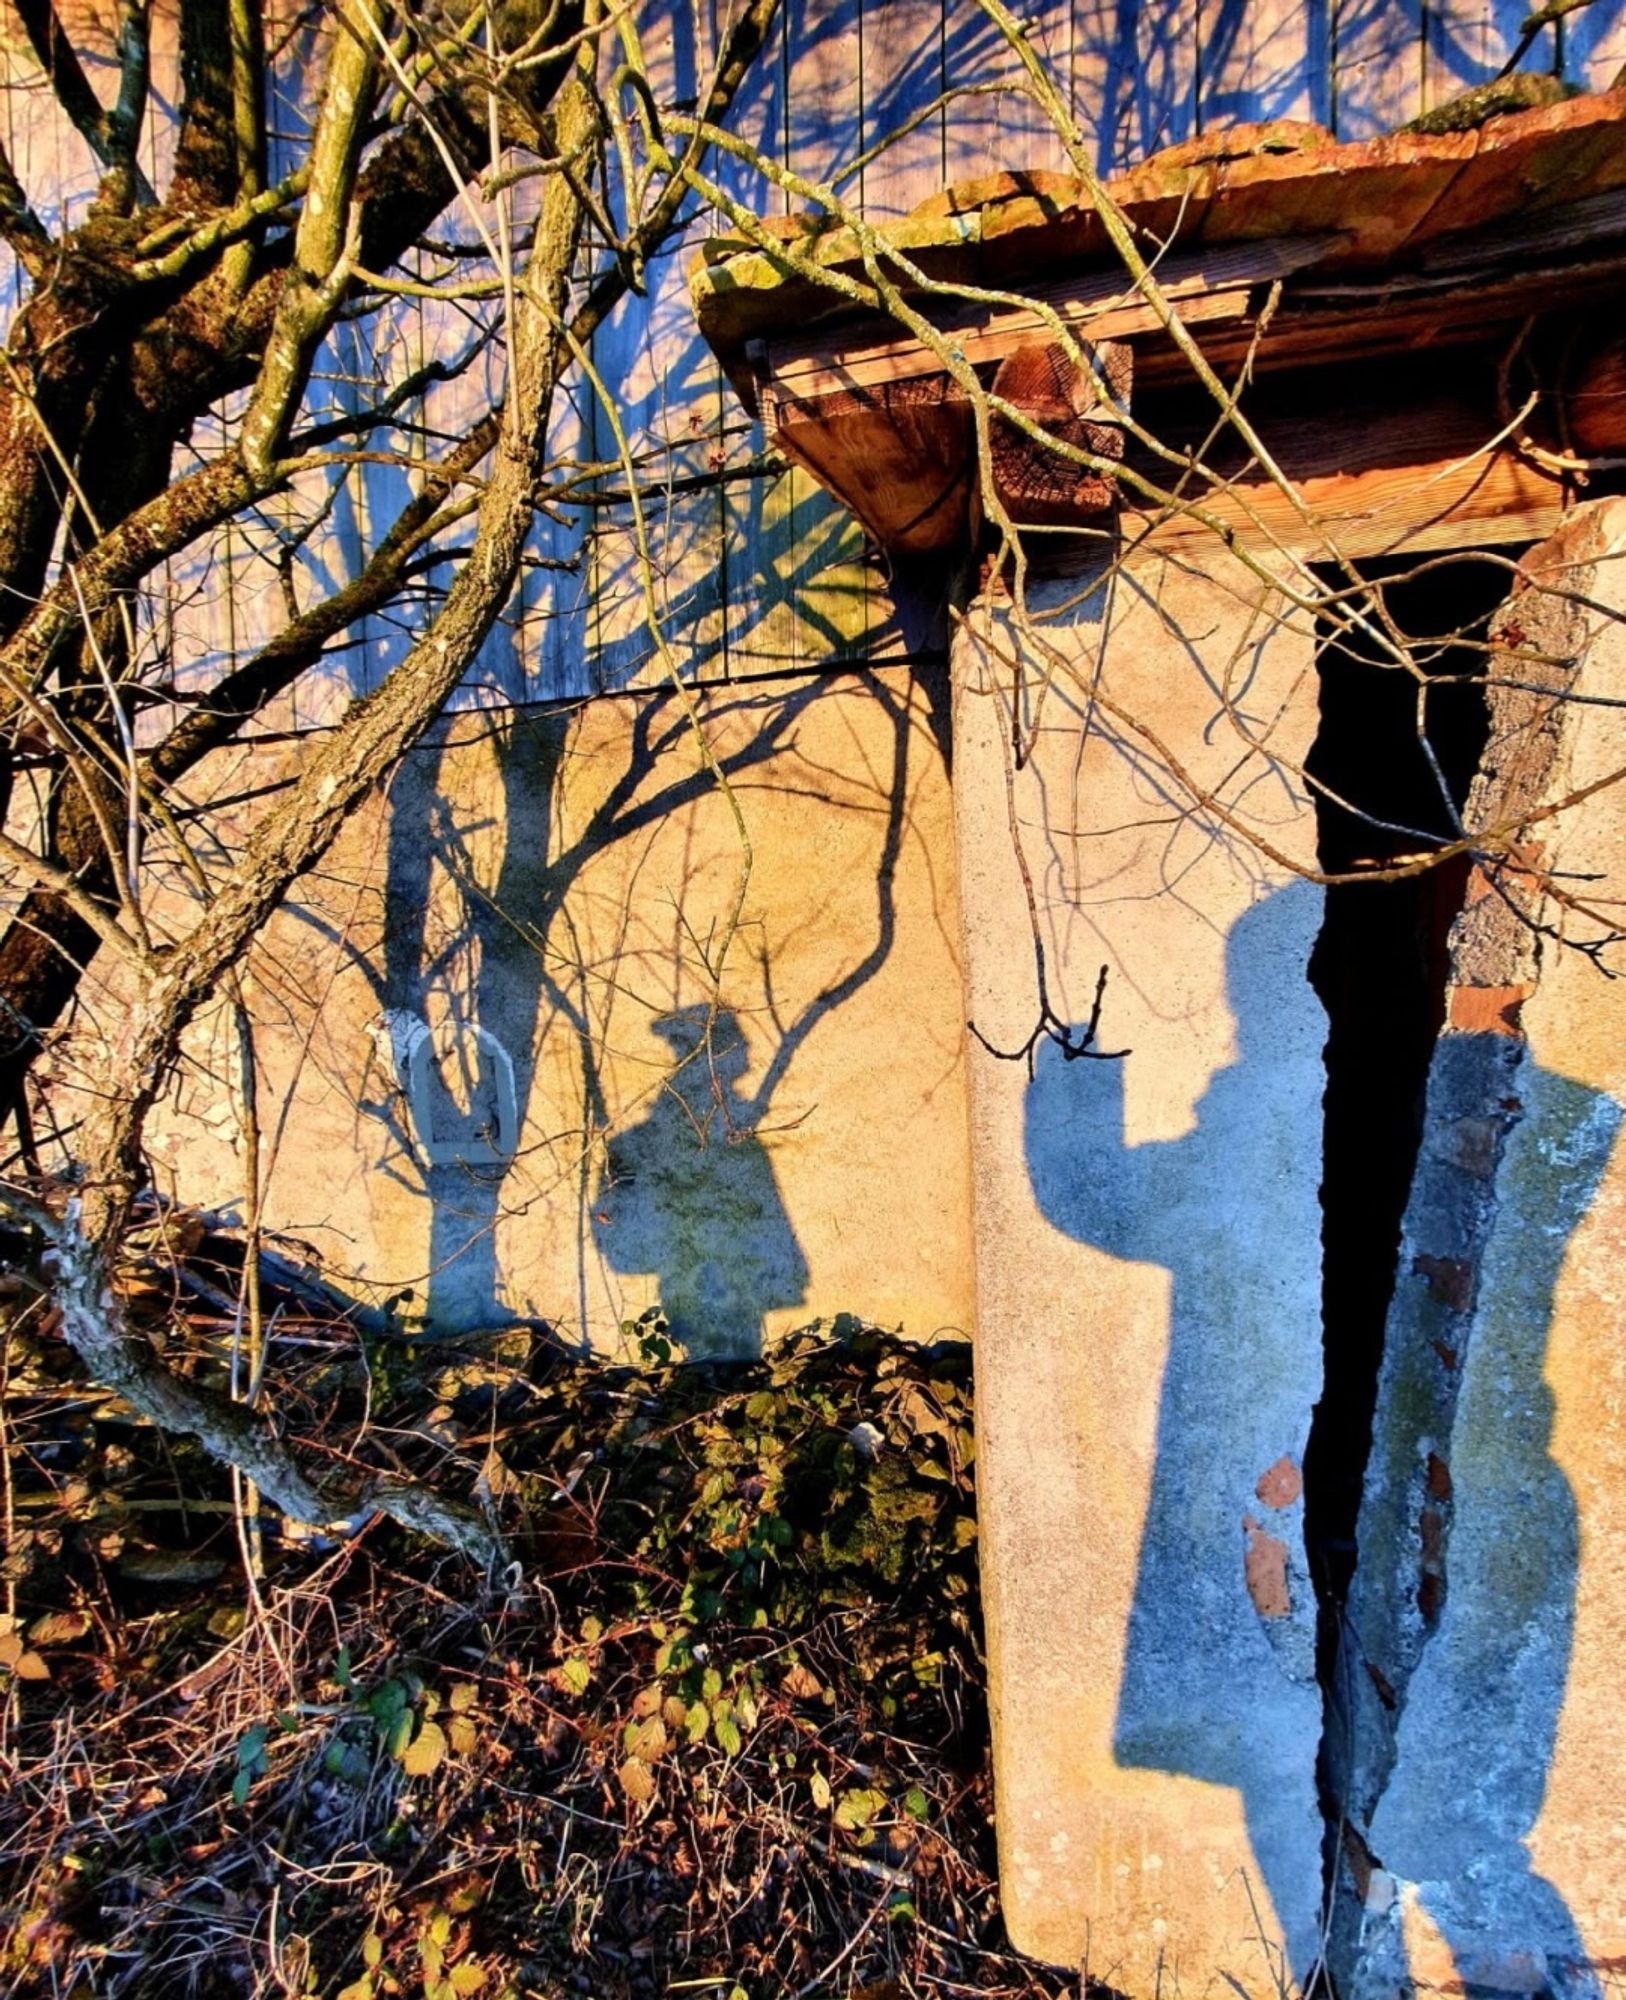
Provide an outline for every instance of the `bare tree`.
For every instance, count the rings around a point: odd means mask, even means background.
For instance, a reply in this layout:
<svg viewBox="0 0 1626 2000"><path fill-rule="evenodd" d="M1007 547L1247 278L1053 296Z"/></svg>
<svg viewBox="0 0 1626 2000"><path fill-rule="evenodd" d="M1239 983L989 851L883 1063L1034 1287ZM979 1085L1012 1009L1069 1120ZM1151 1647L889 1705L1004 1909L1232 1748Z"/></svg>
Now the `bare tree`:
<svg viewBox="0 0 1626 2000"><path fill-rule="evenodd" d="M645 620L681 703L691 701L659 615L637 452L590 354L594 331L699 207L836 304L886 314L930 351L972 413L990 563L1008 579L1014 633L1011 757L1019 765L1032 681L1073 673L1027 605L1030 540L993 479L996 433L1131 489L1146 507L1217 528L1239 451L1320 538L1314 560L1253 557L1263 622L1315 620L1372 650L1375 668L1416 682L1419 738L1427 750L1431 665L1272 457L1235 380L1211 365L1094 169L1068 104L1002 0L980 0L1021 93L1051 122L1125 272L1212 407L1209 434L1195 450L1140 428L1084 338L1041 300L935 278L827 181L812 181L739 136L729 114L771 27L775 0L746 0L730 14L695 97L676 104L632 15L601 0L533 0L412 10L344 0L280 21L253 0L179 0L179 103L162 186L142 166L157 22L137 0L123 0L115 42L116 101L103 105L51 0L17 0L31 50L61 120L100 163L95 196L76 220L0 158L0 227L23 287L0 368L0 714L9 808L0 853L13 892L0 946L0 1112L18 1132L6 1202L50 1241L65 1331L88 1367L158 1423L191 1433L290 1513L314 1521L376 1505L485 1559L499 1548L482 1517L400 1481L319 1482L257 1410L184 1379L127 1320L109 1283L117 1243L145 1181L143 1131L199 1007L224 994L267 919L461 684L514 588L537 524L608 488L629 497ZM329 648L387 609L412 633L405 655L319 742L237 842L180 806L183 781L322 666ZM1131 468L1002 394L942 329L943 310L1026 308L1141 449ZM284 620L257 650L203 673L170 646L165 579L237 531L281 548ZM78 1121L42 1174L28 1076L94 959L111 962L125 1004L97 1048ZM367 463L399 467L411 494L348 579L302 596L296 558L351 472ZM1450 833L1358 875L1385 880L1470 854L1532 913L1525 831L1564 800L1524 800L1517 824L1469 827L1441 779ZM340 338L383 345L401 299L431 304L436 345L365 398L332 396L325 361ZM572 374L598 402L615 453L602 465L557 453L551 417ZM739 163L819 219L802 239L758 221L719 161ZM1226 817L1142 717L1112 712L1197 816ZM479 371L495 385L491 406L441 432L435 393ZM739 881L710 956L717 1007L750 865L749 830L730 793L741 845ZM1614 942L1613 921L1570 885L1540 878L1541 897L1587 917L1592 950ZM1053 1012L1035 914L1037 1028L1075 1054L1089 1050ZM1549 664L1515 645L1497 653L1504 678ZM1228 833L1269 849L1267 828L1227 820ZM689 705L703 765L729 790ZM842 261L820 249L829 222L842 230ZM1090 688L1093 711L1111 714L1111 690Z"/></svg>
<svg viewBox="0 0 1626 2000"><path fill-rule="evenodd" d="M534 521L592 470L549 458L550 417L561 378L583 363L593 332L679 223L701 140L667 151L638 39L623 15L588 0L509 9L385 10L354 0L281 25L250 1L184 0L179 21L181 100L169 183L156 195L137 163L148 104L152 22L133 4L120 15L118 102L103 110L50 0L20 10L57 105L105 169L84 219L51 231L10 167L0 162L0 225L27 283L0 376L0 691L8 782L26 768L42 788L16 801L0 851L22 895L0 942L0 999L8 1022L0 1101L15 1113L29 1068L96 954L116 960L129 1003L90 1080L94 1099L70 1146L75 1194L46 1204L19 1188L9 1198L52 1242L65 1332L93 1372L158 1422L194 1433L291 1513L315 1521L357 1505L314 1484L261 1415L182 1380L126 1322L108 1287L108 1262L143 1178L142 1128L197 1007L224 987L268 915L459 685L512 591ZM409 470L416 490L355 577L312 604L288 590L288 622L256 653L181 700L145 590L161 571L279 498L316 520L332 492L311 474L380 456ZM179 781L320 662L329 642L391 603L413 616L414 643L378 688L355 704L223 864L169 807ZM444 347L361 408L331 409L318 361L338 328L368 328L404 293L437 300ZM437 452L413 418L426 389L495 356L500 400ZM721 121L762 44L774 0L754 0L735 15L716 52L699 110ZM361 1497L483 1555L495 1546L478 1516L387 1481ZM271 180L266 141L273 84L312 107L294 158ZM432 561L453 571L427 620L406 596ZM184 917L155 913L155 883L175 872L191 887ZM157 737L139 726L148 707L170 718Z"/></svg>

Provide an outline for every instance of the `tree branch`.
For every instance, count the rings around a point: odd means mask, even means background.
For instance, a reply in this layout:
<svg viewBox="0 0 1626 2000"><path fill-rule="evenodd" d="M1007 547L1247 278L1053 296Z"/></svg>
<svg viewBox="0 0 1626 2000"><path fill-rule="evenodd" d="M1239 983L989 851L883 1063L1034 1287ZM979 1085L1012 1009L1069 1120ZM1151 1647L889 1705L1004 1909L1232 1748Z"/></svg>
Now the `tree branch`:
<svg viewBox="0 0 1626 2000"><path fill-rule="evenodd" d="M77 54L51 0L16 0L16 7L35 58L49 80L61 108L104 168L113 164L105 113L86 77Z"/></svg>

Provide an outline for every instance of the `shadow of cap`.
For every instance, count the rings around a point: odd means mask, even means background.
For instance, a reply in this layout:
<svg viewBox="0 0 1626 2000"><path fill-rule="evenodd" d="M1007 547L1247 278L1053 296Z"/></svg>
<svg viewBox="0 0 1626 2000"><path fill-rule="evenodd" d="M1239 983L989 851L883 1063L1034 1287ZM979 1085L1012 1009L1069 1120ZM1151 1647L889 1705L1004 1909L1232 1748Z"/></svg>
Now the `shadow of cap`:
<svg viewBox="0 0 1626 2000"><path fill-rule="evenodd" d="M651 1030L665 1041L680 1061L694 1057L705 1044L709 1022L712 1063L720 1074L736 1075L743 1073L749 1059L743 1034L732 1010L720 1007L714 1011L705 1003L695 1003L654 1017L650 1023Z"/></svg>

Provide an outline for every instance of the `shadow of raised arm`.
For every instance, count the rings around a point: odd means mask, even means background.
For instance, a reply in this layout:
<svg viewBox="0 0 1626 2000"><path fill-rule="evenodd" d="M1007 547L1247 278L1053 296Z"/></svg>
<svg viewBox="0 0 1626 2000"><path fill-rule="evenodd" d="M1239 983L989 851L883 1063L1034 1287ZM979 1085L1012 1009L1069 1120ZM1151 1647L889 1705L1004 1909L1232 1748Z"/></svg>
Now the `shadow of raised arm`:
<svg viewBox="0 0 1626 2000"><path fill-rule="evenodd" d="M1062 1047L1048 1040L1037 1049L1034 1071L1025 1091L1025 1147L1031 1185L1041 1213L1052 1227L1111 1255L1133 1261L1161 1261L1167 1254L1165 1226L1152 1192L1170 1165L1171 1142L1124 1143L1124 1061L1069 1061Z"/></svg>

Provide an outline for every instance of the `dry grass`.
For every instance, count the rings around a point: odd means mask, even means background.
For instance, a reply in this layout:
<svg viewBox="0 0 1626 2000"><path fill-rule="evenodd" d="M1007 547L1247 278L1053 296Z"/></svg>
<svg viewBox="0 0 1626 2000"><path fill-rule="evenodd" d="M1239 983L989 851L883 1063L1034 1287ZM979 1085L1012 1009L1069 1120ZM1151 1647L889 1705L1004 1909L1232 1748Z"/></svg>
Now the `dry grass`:
<svg viewBox="0 0 1626 2000"><path fill-rule="evenodd" d="M489 1494L520 1563L490 1583L378 1520L333 1546L267 1534L261 1580L251 1586L225 1478L79 1386L40 1302L13 1312L6 1390L7 1606L22 1670L0 1685L0 1992L19 1996L406 1995L568 1996L1056 1995L1078 1989L1004 1951L997 1910L975 1597L968 1368L963 1350L923 1355L854 1326L747 1370L613 1369L564 1357L532 1333L416 1359L363 1347L349 1326L308 1323L275 1354L281 1405L309 1442ZM169 1335L204 1373L219 1363L206 1320L170 1308Z"/></svg>

